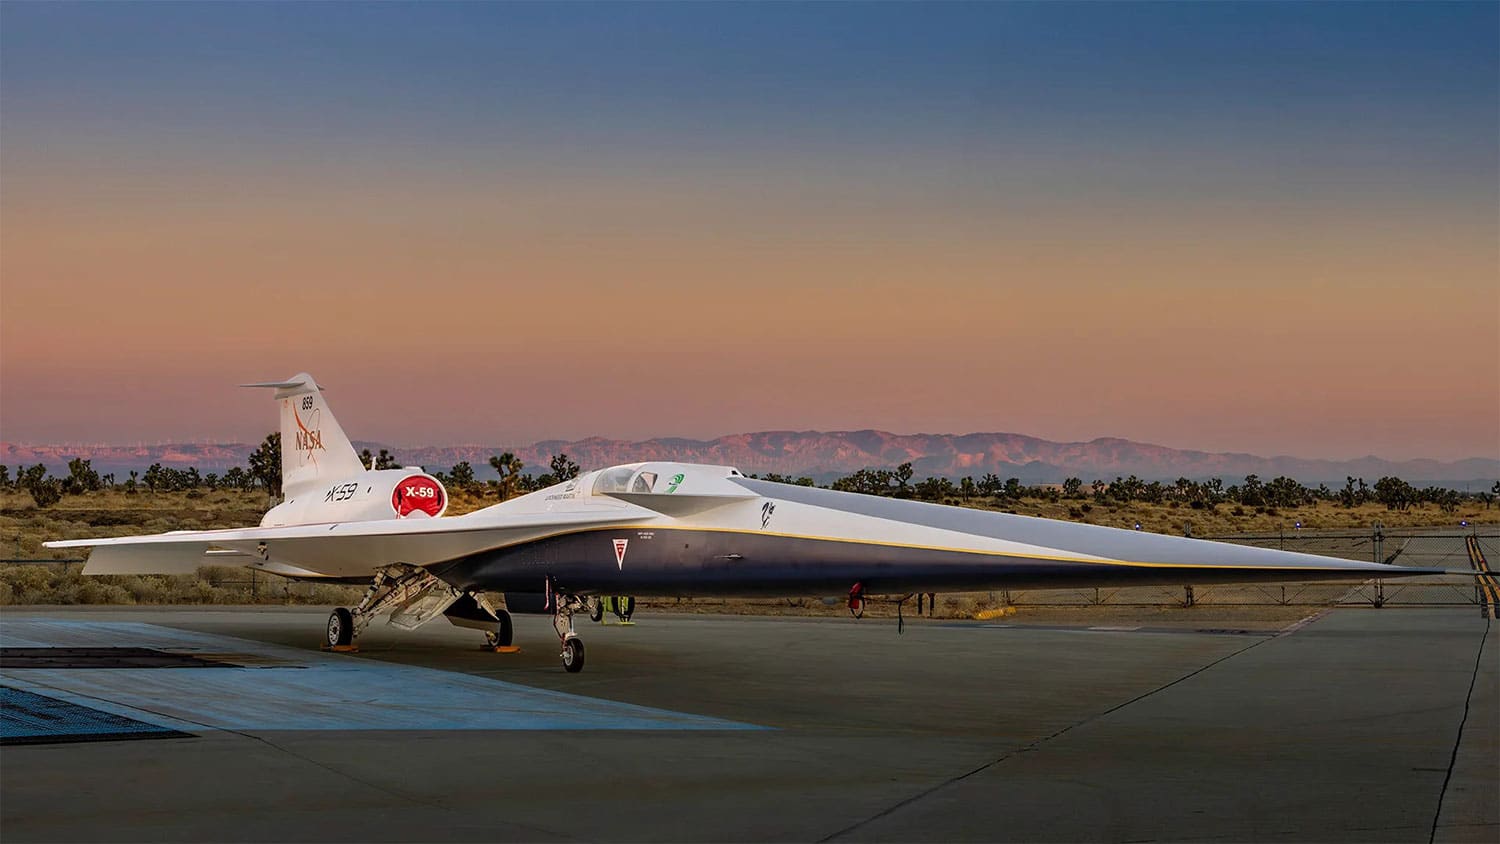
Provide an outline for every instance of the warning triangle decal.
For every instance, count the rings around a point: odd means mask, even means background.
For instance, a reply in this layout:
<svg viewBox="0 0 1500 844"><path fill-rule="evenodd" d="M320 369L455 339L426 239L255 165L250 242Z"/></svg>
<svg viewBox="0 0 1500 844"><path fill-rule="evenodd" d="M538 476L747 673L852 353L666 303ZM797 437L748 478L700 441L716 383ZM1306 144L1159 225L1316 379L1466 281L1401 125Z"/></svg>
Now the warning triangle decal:
<svg viewBox="0 0 1500 844"><path fill-rule="evenodd" d="M628 539L613 539L613 545L617 561L617 567L623 571L623 561L628 544Z"/></svg>

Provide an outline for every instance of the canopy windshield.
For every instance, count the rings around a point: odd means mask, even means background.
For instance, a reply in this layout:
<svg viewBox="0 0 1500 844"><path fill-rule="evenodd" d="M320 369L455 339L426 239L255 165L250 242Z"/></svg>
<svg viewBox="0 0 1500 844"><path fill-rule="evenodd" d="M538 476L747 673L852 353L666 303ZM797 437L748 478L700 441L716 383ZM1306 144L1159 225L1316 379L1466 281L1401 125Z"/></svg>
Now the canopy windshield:
<svg viewBox="0 0 1500 844"><path fill-rule="evenodd" d="M593 495L617 493L652 493L658 476L657 473L641 469L635 466L619 466L600 472L593 487Z"/></svg>

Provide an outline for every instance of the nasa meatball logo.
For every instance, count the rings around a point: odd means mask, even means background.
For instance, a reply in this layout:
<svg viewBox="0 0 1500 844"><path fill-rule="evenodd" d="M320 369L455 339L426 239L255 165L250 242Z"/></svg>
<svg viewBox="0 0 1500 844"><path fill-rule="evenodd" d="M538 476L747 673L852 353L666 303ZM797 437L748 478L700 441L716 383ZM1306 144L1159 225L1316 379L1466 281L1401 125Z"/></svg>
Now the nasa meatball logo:
<svg viewBox="0 0 1500 844"><path fill-rule="evenodd" d="M435 480L422 476L410 476L399 482L393 491L392 505L398 517L406 517L418 511L435 518L444 508L444 491Z"/></svg>

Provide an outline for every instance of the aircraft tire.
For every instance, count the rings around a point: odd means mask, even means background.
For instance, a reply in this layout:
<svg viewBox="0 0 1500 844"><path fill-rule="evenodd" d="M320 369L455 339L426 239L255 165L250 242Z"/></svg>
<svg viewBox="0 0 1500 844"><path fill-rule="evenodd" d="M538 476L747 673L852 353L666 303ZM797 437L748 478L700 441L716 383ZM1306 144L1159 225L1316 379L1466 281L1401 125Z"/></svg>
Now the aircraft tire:
<svg viewBox="0 0 1500 844"><path fill-rule="evenodd" d="M577 673L581 671L584 665L585 657L585 650L582 640L576 637L571 637L564 640L563 644L562 657L563 666L568 673Z"/></svg>
<svg viewBox="0 0 1500 844"><path fill-rule="evenodd" d="M338 647L351 645L353 636L354 626L351 610L343 607L338 607L330 615L327 627L327 642L329 646Z"/></svg>
<svg viewBox="0 0 1500 844"><path fill-rule="evenodd" d="M510 647L513 643L514 634L512 617L507 610L502 609L497 611L496 639L495 644L502 647Z"/></svg>
<svg viewBox="0 0 1500 844"><path fill-rule="evenodd" d="M597 623L602 621L604 610L604 597L599 597L594 599L590 603L589 612L589 616L592 621Z"/></svg>

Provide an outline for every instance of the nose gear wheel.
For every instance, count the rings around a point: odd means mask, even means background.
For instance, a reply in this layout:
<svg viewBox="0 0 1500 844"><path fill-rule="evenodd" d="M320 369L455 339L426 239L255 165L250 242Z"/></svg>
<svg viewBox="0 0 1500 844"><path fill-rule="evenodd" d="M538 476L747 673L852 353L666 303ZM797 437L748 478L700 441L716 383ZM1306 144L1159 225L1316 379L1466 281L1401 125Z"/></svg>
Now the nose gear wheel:
<svg viewBox="0 0 1500 844"><path fill-rule="evenodd" d="M564 669L570 673L576 673L582 670L584 663L584 648L582 640L574 632L572 617L575 612L590 612L590 602L583 598L560 590L549 580L546 587L553 610L553 624L560 641L560 656Z"/></svg>

